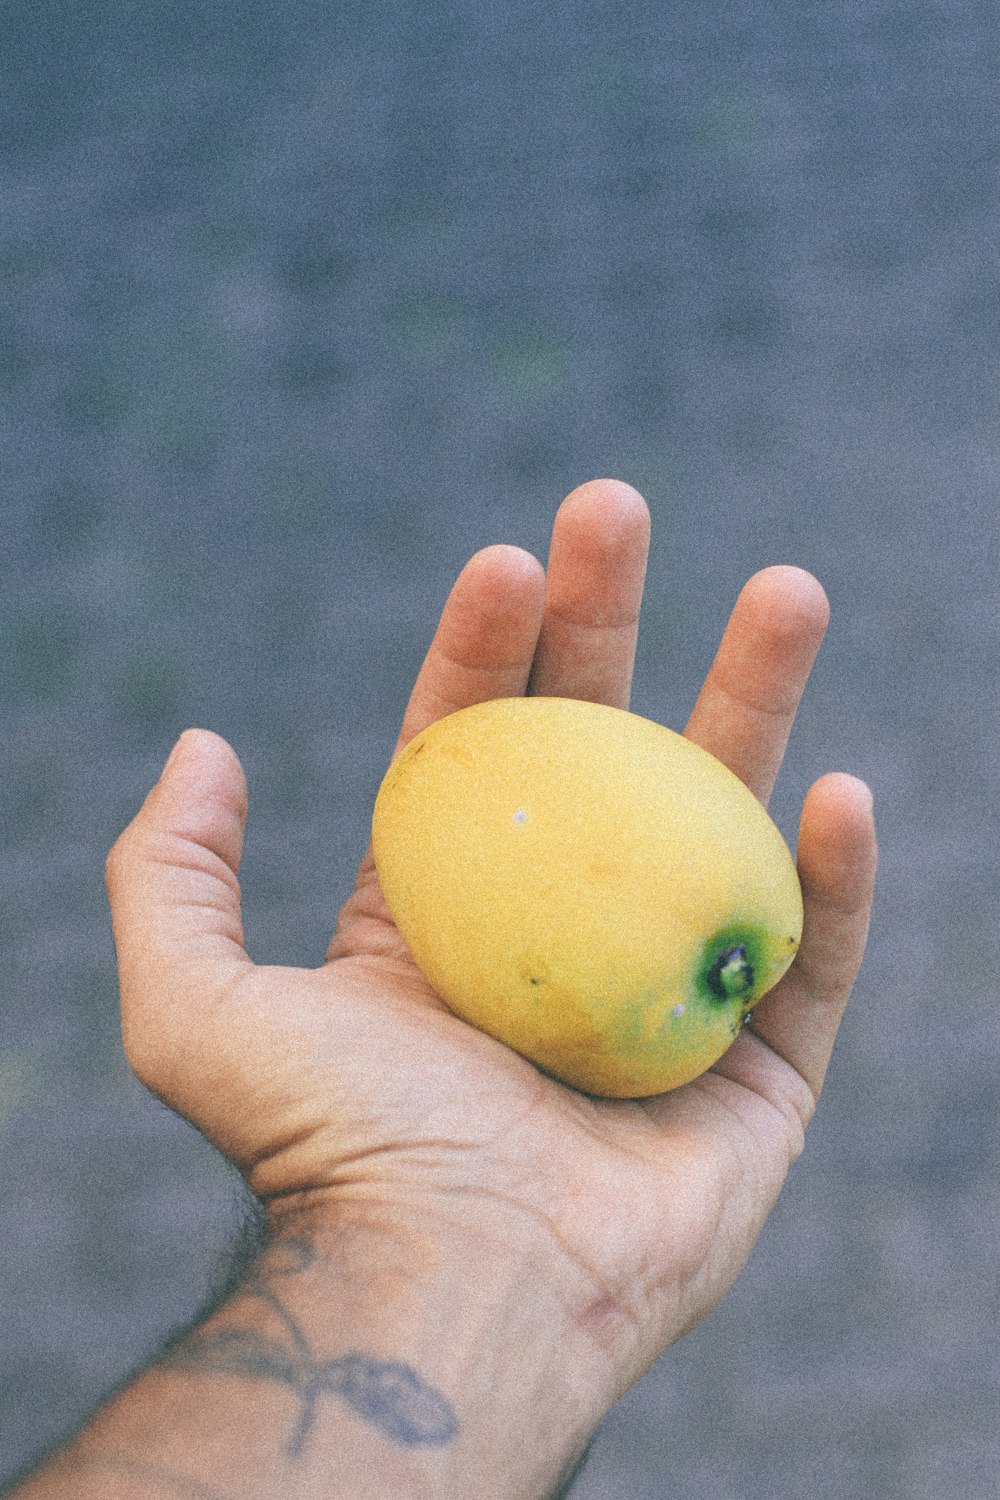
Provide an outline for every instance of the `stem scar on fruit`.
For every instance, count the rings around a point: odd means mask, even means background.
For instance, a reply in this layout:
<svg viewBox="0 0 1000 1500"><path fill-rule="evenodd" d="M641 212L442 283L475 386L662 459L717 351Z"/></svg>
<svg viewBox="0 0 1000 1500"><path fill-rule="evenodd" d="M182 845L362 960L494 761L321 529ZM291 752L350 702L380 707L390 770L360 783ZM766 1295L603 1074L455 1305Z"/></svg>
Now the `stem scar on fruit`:
<svg viewBox="0 0 1000 1500"><path fill-rule="evenodd" d="M718 956L706 975L706 981L710 990L718 999L730 999L745 995L752 990L755 980L754 970L747 957L746 946L741 944L723 950Z"/></svg>

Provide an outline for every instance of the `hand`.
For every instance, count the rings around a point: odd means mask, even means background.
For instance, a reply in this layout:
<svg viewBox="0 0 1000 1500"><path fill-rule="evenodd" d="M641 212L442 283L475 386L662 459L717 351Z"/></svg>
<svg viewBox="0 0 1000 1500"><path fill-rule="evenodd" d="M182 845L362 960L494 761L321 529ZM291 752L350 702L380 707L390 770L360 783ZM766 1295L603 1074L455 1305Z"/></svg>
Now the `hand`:
<svg viewBox="0 0 1000 1500"><path fill-rule="evenodd" d="M865 943L876 861L870 794L853 776L829 774L812 786L803 808L797 852L806 912L801 950L785 978L755 1009L753 1023L709 1073L669 1095L628 1101L593 1099L551 1080L517 1054L453 1016L424 981L390 919L368 851L323 966L313 970L256 966L244 951L238 880L247 795L239 762L223 740L200 729L182 736L160 780L108 858L108 881L121 976L124 1039L131 1065L149 1088L199 1127L240 1168L275 1224L291 1207L425 1225L428 1244L458 1231L522 1248L562 1302L590 1352L588 1379L605 1411L663 1350L718 1303L747 1257L803 1141ZM409 701L397 749L439 716L481 700L530 691L628 705L649 531L646 504L625 485L600 480L574 491L556 515L547 573L527 552L500 545L474 555L457 580ZM821 586L801 569L775 566L745 585L685 732L731 767L766 803L829 613Z"/></svg>

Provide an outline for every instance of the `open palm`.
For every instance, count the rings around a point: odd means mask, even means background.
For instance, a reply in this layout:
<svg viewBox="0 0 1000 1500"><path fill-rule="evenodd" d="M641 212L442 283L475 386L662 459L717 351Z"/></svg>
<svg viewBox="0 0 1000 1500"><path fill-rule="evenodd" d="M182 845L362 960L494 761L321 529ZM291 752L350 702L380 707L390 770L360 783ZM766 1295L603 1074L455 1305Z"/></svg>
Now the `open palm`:
<svg viewBox="0 0 1000 1500"><path fill-rule="evenodd" d="M402 1210L446 1224L474 1220L529 1238L553 1273L585 1289L583 1322L599 1343L614 1351L624 1386L718 1301L742 1266L800 1148L863 951L876 866L869 793L851 776L829 774L812 787L803 810L797 859L806 908L803 940L793 968L754 1011L754 1022L709 1073L670 1094L643 1100L602 1100L566 1087L450 1013L419 973L389 916L368 850L323 966L312 970L253 965L244 949L237 878L246 808L245 782L233 750L208 731L190 731L109 859L108 878L121 974L124 1037L131 1064L147 1086L199 1126L239 1167L271 1208L331 1198L362 1212ZM628 706L650 522L643 500L627 486L600 480L574 491L557 515L547 571L516 547L491 547L473 557L455 585L411 697L397 749L440 716L481 700L533 692ZM741 595L685 733L732 768L766 803L828 616L820 584L799 569L779 567L755 575Z"/></svg>

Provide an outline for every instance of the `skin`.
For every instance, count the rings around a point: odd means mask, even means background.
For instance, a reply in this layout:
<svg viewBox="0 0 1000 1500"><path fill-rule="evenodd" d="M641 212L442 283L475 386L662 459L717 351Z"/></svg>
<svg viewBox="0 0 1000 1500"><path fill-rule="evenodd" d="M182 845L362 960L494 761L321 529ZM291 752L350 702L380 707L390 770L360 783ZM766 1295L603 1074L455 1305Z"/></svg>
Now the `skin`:
<svg viewBox="0 0 1000 1500"><path fill-rule="evenodd" d="M388 915L368 850L322 966L314 970L254 965L244 952L238 882L247 790L236 754L217 736L199 729L183 735L160 780L108 859L108 882L121 977L124 1045L137 1076L234 1160L265 1208L267 1241L244 1286L95 1416L78 1438L14 1492L20 1500L182 1496L552 1496L566 1483L602 1416L663 1351L718 1303L744 1263L803 1143L866 940L876 861L870 793L854 776L827 774L811 788L802 811L797 861L806 906L802 946L790 971L754 1011L754 1022L710 1072L665 1097L603 1101L574 1092L451 1014L421 979ZM398 747L439 716L476 701L527 691L628 705L649 534L648 508L629 486L602 479L573 491L556 516L547 570L518 547L492 546L473 556L454 585L405 713ZM769 567L744 586L685 733L728 764L766 803L829 613L821 585L797 567Z"/></svg>

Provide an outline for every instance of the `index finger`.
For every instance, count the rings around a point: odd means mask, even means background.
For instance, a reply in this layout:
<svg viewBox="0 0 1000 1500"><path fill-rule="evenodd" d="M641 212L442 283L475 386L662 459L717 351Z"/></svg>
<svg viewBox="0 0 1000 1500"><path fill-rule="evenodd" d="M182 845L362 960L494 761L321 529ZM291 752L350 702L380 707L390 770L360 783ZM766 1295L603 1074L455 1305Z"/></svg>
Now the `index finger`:
<svg viewBox="0 0 1000 1500"><path fill-rule="evenodd" d="M415 736L439 718L482 701L524 694L540 631L545 580L541 564L530 553L511 545L497 544L478 551L463 568L448 597L437 629L419 672L405 712L393 758Z"/></svg>

